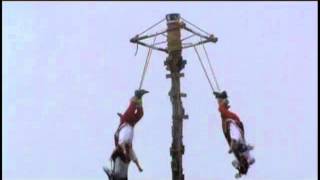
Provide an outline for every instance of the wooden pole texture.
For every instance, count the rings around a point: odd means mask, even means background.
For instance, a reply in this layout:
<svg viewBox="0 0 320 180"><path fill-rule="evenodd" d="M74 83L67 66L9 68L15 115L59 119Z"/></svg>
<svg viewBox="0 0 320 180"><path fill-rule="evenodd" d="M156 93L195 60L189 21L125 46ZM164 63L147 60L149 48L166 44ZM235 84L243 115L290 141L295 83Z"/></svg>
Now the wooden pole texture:
<svg viewBox="0 0 320 180"><path fill-rule="evenodd" d="M172 180L184 180L183 168L182 163L182 155L184 154L183 135L183 119L188 118L183 107L181 97L185 97L187 95L180 92L180 78L185 75L180 71L185 67L186 61L182 57L181 29L182 25L180 22L180 14L168 14L166 17L168 29L174 29L167 32L167 44L168 56L165 62L166 68L170 73L166 75L167 78L171 78L171 88L169 92L170 99L172 104L172 118L173 122L172 127L172 144L170 150L170 154L172 158L171 164L172 172Z"/></svg>

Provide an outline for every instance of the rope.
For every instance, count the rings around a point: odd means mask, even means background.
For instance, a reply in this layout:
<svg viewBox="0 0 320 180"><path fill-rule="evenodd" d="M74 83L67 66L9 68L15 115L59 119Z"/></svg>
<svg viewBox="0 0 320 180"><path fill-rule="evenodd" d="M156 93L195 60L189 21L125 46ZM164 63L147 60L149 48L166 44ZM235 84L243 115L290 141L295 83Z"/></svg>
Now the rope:
<svg viewBox="0 0 320 180"><path fill-rule="evenodd" d="M196 35L194 34L192 34L188 36L182 39L181 38L181 42L191 38ZM167 40L162 41L158 42L157 42L152 45L158 45L162 44L167 43ZM164 35L164 37L168 37L162 33L162 34L159 35Z"/></svg>
<svg viewBox="0 0 320 180"><path fill-rule="evenodd" d="M202 61L198 51L195 45L194 48L194 49L197 55L202 68L208 81L212 91L214 91L214 88L211 81L210 80L210 79L204 65Z"/></svg>
<svg viewBox="0 0 320 180"><path fill-rule="evenodd" d="M137 35L139 35L143 34L153 28L161 23L166 19L164 18L162 19L153 25L148 28L142 32Z"/></svg>
<svg viewBox="0 0 320 180"><path fill-rule="evenodd" d="M139 89L141 89L143 84L144 79L146 74L147 69L149 64L152 51L152 48L149 48L148 50L147 57L145 62L144 67L141 78L139 86L138 90ZM157 36L155 36L153 41L153 45L155 43Z"/></svg>
<svg viewBox="0 0 320 180"><path fill-rule="evenodd" d="M202 32L208 35L210 35L210 34L199 27L187 20L182 17L181 18L182 20L193 26Z"/></svg>
<svg viewBox="0 0 320 180"><path fill-rule="evenodd" d="M154 45L158 45L162 44L167 43L167 40L163 40L165 41L161 41L153 44Z"/></svg>
<svg viewBox="0 0 320 180"><path fill-rule="evenodd" d="M167 34L163 33L164 34L159 34L167 38Z"/></svg>
<svg viewBox="0 0 320 180"><path fill-rule="evenodd" d="M138 45L140 44L136 44L136 49L134 57L135 56L137 55L139 46Z"/></svg>
<svg viewBox="0 0 320 180"><path fill-rule="evenodd" d="M203 49L205 53L206 57L207 60L210 68L211 73L214 79L214 81L216 85L218 91L220 91L220 89L216 76L212 66L212 64L209 57L206 49L204 44L202 44Z"/></svg>
<svg viewBox="0 0 320 180"><path fill-rule="evenodd" d="M181 42L191 38L196 35L194 34L192 34L188 36L182 39L181 38Z"/></svg>
<svg viewBox="0 0 320 180"><path fill-rule="evenodd" d="M142 32L137 35L138 36L142 35L143 34L153 28L161 23L166 19L164 18L162 19L148 28ZM138 52L138 43L136 47L135 56L136 56Z"/></svg>

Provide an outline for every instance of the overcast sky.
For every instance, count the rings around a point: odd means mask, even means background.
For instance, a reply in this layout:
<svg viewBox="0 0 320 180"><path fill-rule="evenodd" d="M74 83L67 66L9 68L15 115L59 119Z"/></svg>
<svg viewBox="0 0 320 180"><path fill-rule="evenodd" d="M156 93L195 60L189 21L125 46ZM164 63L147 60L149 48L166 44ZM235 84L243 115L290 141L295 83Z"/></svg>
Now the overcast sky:
<svg viewBox="0 0 320 180"><path fill-rule="evenodd" d="M63 180L78 179L102 180L107 178L102 169L113 148L113 134L119 122L116 113L125 110L134 91L138 86L147 52L147 48L141 47L135 57L135 46L129 42L130 38L164 17L167 13L178 12L185 18L219 37L218 43L206 45L221 87L227 90L230 96L231 110L238 113L245 125L247 141L257 147L253 151L256 161L245 179L250 180L317 180L317 110L317 2L314 2L166 2L3 2L3 61L3 99L2 103L3 117L3 176L5 180L27 179L34 180L39 179ZM193 49L183 51L183 56L187 63L182 81L182 91L189 95L182 101L189 118L184 122L184 142L186 150L183 158L184 172L187 180L229 180L234 177L235 171L231 164L233 157L227 153L228 148L221 130L221 122L216 103ZM134 147L144 169L144 173L139 173L134 165L130 167L129 176L131 180L166 180L171 179L170 157L169 150L171 143L171 105L168 95L170 80L165 78L166 71L163 62L166 57L165 53L154 51L144 84L144 88L152 91L144 97L145 115L135 129Z"/></svg>

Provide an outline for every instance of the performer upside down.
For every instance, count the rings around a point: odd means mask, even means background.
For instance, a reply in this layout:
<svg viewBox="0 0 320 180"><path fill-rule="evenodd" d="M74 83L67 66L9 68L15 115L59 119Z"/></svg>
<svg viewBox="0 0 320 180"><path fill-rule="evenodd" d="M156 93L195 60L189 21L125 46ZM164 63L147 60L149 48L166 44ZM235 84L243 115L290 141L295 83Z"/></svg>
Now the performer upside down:
<svg viewBox="0 0 320 180"><path fill-rule="evenodd" d="M134 127L140 120L143 116L144 113L142 103L142 96L149 92L142 89L135 91L135 95L131 98L129 106L123 115L119 113L118 114L120 117L120 123L115 133L114 138L115 144L115 148L110 158L113 163L113 169L106 168L108 167L103 167L103 169L108 176L110 180L128 180L128 168L130 161L133 161L141 173L143 170L133 149L132 143L134 135Z"/></svg>
<svg viewBox="0 0 320 180"><path fill-rule="evenodd" d="M249 165L254 164L255 160L252 156L251 158L249 151L253 149L254 148L253 146L246 143L245 137L245 133L243 124L238 115L233 112L229 111L230 107L228 97L226 91L224 91L220 93L218 92L214 92L214 94L218 102L219 107L218 109L220 113L222 121L222 129L225 137L230 148L228 153L236 152L240 152L245 157L248 164ZM238 160L234 160L232 163L235 167L239 167L240 166L240 162Z"/></svg>

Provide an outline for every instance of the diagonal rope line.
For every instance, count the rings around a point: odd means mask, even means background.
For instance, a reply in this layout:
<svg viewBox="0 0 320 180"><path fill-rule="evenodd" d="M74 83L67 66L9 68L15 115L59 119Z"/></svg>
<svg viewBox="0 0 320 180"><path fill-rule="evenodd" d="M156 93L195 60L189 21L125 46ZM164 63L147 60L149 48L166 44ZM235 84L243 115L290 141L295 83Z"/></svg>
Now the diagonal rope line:
<svg viewBox="0 0 320 180"><path fill-rule="evenodd" d="M182 39L181 38L181 42L191 38L196 35L194 34L192 34L188 36Z"/></svg>
<svg viewBox="0 0 320 180"><path fill-rule="evenodd" d="M208 35L211 35L209 33L199 27L187 20L185 18L181 17L182 20L193 26L202 32Z"/></svg>
<svg viewBox="0 0 320 180"><path fill-rule="evenodd" d="M161 35L167 38L167 34L166 33L164 33L162 34Z"/></svg>
<svg viewBox="0 0 320 180"><path fill-rule="evenodd" d="M196 35L192 34L182 39L181 38L181 42L191 38L195 36ZM167 40L162 41L158 42L157 42L152 45L158 45L162 44L167 43ZM161 35L163 35L162 33ZM166 36L165 35L165 37L166 37Z"/></svg>
<svg viewBox="0 0 320 180"><path fill-rule="evenodd" d="M148 50L147 57L145 62L144 67L141 78L139 86L138 90L139 89L141 89L143 84L144 80L147 70L149 63L151 58L152 48L149 48ZM155 43L157 36L155 36L153 41L153 45Z"/></svg>
<svg viewBox="0 0 320 180"><path fill-rule="evenodd" d="M214 91L214 88L211 81L210 80L210 79L204 65L202 61L198 51L196 47L194 45L194 49L197 55L202 68L208 81L212 91Z"/></svg>
<svg viewBox="0 0 320 180"><path fill-rule="evenodd" d="M213 69L213 67L208 54L204 44L202 46L206 56L206 58L208 62L212 76L213 76L214 80L215 83L218 91L220 91L220 89L217 78Z"/></svg>
<svg viewBox="0 0 320 180"><path fill-rule="evenodd" d="M164 18L162 19L153 25L148 28L142 32L137 35L139 35L143 34L153 28L161 23L166 19Z"/></svg>

